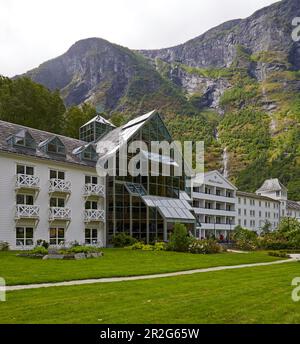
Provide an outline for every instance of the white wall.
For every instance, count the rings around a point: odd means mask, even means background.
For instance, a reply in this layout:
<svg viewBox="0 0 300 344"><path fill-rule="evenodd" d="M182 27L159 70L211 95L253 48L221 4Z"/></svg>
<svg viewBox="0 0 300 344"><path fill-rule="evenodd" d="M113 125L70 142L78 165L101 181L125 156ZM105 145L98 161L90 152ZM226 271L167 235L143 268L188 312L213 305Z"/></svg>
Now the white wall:
<svg viewBox="0 0 300 344"><path fill-rule="evenodd" d="M237 203L237 225L239 224L243 227L251 230L258 231L267 221L271 223L273 229L275 229L280 221L280 202L271 200L259 199L255 197L251 197L242 195L237 195L238 202ZM254 201L254 205L250 203ZM256 223L253 226L253 221ZM238 213L240 209L240 214ZM246 210L246 215L244 213Z"/></svg>
<svg viewBox="0 0 300 344"><path fill-rule="evenodd" d="M85 175L96 175L96 170L92 168L87 168L73 165L56 163L52 161L46 161L10 154L0 154L0 241L5 241L9 242L12 249L16 248L16 223L14 218L15 214L16 199L15 186L16 166L18 163L35 167L35 176L40 177L40 191L34 204L40 206L40 220L34 231L34 240L41 239L49 241L49 229L50 225L48 219L50 198L48 193L49 187L49 173L50 169L55 169L65 171L65 180L71 181L72 187L71 195L68 201L66 202L65 207L71 208L71 214L72 220L65 232L65 241L73 241L84 242L84 229L89 227L92 228L99 228L98 237L105 245L105 228L104 224L90 224L86 226L84 222L85 199L83 193L85 182ZM32 220L23 220L19 222L20 226L33 224ZM104 209L104 198L99 199L99 209ZM57 222L52 223L53 227L67 224L63 220L61 223Z"/></svg>

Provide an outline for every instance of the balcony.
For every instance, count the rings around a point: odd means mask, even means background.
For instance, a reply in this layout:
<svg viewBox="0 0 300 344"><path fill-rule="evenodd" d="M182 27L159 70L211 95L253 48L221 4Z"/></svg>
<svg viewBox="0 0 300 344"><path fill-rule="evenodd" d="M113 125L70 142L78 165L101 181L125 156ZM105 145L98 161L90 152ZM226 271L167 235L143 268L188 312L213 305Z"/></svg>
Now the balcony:
<svg viewBox="0 0 300 344"><path fill-rule="evenodd" d="M71 210L70 208L56 207L50 207L49 212L49 221L62 220L66 221L70 221L71 219Z"/></svg>
<svg viewBox="0 0 300 344"><path fill-rule="evenodd" d="M50 183L49 190L50 193L65 193L70 194L71 192L71 182L60 179L50 179Z"/></svg>
<svg viewBox="0 0 300 344"><path fill-rule="evenodd" d="M37 176L21 174L17 174L16 179L16 189L31 189L35 190L39 189L40 180Z"/></svg>
<svg viewBox="0 0 300 344"><path fill-rule="evenodd" d="M19 220L20 219L38 219L39 217L39 206L29 205L17 205L16 208L15 219Z"/></svg>
<svg viewBox="0 0 300 344"><path fill-rule="evenodd" d="M210 208L212 209L199 207L194 207L194 212L198 215L202 215L221 216L227 216L234 217L236 216L236 212L234 209L230 210L220 209L216 209Z"/></svg>
<svg viewBox="0 0 300 344"><path fill-rule="evenodd" d="M103 197L105 196L104 185L94 184L88 183L90 184L85 184L84 189L84 195L85 197L94 196L99 197Z"/></svg>
<svg viewBox="0 0 300 344"><path fill-rule="evenodd" d="M220 195L212 194L197 192L193 192L193 198L195 199L212 201L228 203L232 204L236 203L236 198L232 196L233 197L229 197L225 195Z"/></svg>
<svg viewBox="0 0 300 344"><path fill-rule="evenodd" d="M87 222L105 222L105 211L103 210L95 210L91 209L89 210L85 210L84 217L84 221Z"/></svg>

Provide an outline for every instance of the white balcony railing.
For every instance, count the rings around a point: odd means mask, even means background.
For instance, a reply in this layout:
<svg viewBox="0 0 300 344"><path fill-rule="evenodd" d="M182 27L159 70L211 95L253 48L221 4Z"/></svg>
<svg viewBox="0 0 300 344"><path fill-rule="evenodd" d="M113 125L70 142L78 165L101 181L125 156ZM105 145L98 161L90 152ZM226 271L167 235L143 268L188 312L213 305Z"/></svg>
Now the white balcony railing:
<svg viewBox="0 0 300 344"><path fill-rule="evenodd" d="M59 179L50 179L49 193L50 192L56 192L67 193L71 193L71 183L72 182Z"/></svg>
<svg viewBox="0 0 300 344"><path fill-rule="evenodd" d="M70 208L56 207L50 207L49 212L49 219L50 221L59 220L70 220L71 218L71 210Z"/></svg>
<svg viewBox="0 0 300 344"><path fill-rule="evenodd" d="M96 210L90 209L92 210L85 210L84 217L85 222L104 222L105 220L105 211L103 210Z"/></svg>
<svg viewBox="0 0 300 344"><path fill-rule="evenodd" d="M104 185L94 184L88 183L90 184L85 184L84 191L84 196L105 196L104 191Z"/></svg>
<svg viewBox="0 0 300 344"><path fill-rule="evenodd" d="M36 176L29 175L23 174L17 174L16 179L16 188L30 188L35 189L39 188L40 179Z"/></svg>
<svg viewBox="0 0 300 344"><path fill-rule="evenodd" d="M17 205L16 208L15 218L17 219L26 218L31 218L35 219L39 217L39 206L29 205Z"/></svg>

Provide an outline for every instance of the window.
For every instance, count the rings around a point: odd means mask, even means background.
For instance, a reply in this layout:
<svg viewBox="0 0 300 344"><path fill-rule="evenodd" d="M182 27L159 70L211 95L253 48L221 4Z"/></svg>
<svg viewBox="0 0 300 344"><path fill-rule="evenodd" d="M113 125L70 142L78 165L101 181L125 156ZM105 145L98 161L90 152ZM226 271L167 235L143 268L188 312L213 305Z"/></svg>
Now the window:
<svg viewBox="0 0 300 344"><path fill-rule="evenodd" d="M241 215L241 209L238 209L238 215Z"/></svg>
<svg viewBox="0 0 300 344"><path fill-rule="evenodd" d="M244 210L244 214L246 217L247 213L247 210L245 208Z"/></svg>
<svg viewBox="0 0 300 344"><path fill-rule="evenodd" d="M261 201L259 201L259 205L261 208Z"/></svg>
<svg viewBox="0 0 300 344"><path fill-rule="evenodd" d="M65 172L63 171L54 170L50 170L50 179L54 179L65 180Z"/></svg>
<svg viewBox="0 0 300 344"><path fill-rule="evenodd" d="M85 176L85 184L98 184L98 177L94 176Z"/></svg>
<svg viewBox="0 0 300 344"><path fill-rule="evenodd" d="M245 218L244 223L245 228L247 225L247 220Z"/></svg>
<svg viewBox="0 0 300 344"><path fill-rule="evenodd" d="M30 133L26 130L22 130L20 131L10 139L10 142L13 142L14 145L17 146L29 148L34 149L36 148L36 144L33 138Z"/></svg>
<svg viewBox="0 0 300 344"><path fill-rule="evenodd" d="M85 243L88 244L97 244L98 240L98 230L96 229L85 229Z"/></svg>
<svg viewBox="0 0 300 344"><path fill-rule="evenodd" d="M89 147L85 148L81 154L82 159L94 161L98 160L97 159L97 155L95 149L91 146L87 146Z"/></svg>
<svg viewBox="0 0 300 344"><path fill-rule="evenodd" d="M34 199L32 195L18 194L16 197L16 201L17 205L33 205L34 203Z"/></svg>
<svg viewBox="0 0 300 344"><path fill-rule="evenodd" d="M65 233L65 229L63 228L50 228L50 245L58 245L64 243Z"/></svg>
<svg viewBox="0 0 300 344"><path fill-rule="evenodd" d="M244 203L246 206L247 202L247 199L245 197L244 199Z"/></svg>
<svg viewBox="0 0 300 344"><path fill-rule="evenodd" d="M29 175L33 176L34 174L34 167L30 166L21 165L17 165L17 169L16 167L17 174L28 175Z"/></svg>
<svg viewBox="0 0 300 344"><path fill-rule="evenodd" d="M16 230L16 245L19 246L31 246L34 244L33 241L33 228L29 227L17 227Z"/></svg>
<svg viewBox="0 0 300 344"><path fill-rule="evenodd" d="M57 207L61 208L65 207L65 199L61 198L52 197L50 200L50 207Z"/></svg>
<svg viewBox="0 0 300 344"><path fill-rule="evenodd" d="M61 141L61 140L56 137L49 142L48 141L47 148L47 152L51 153L60 154L64 155L65 153L65 147Z"/></svg>
<svg viewBox="0 0 300 344"><path fill-rule="evenodd" d="M238 204L241 204L241 198L239 196L238 200Z"/></svg>
<svg viewBox="0 0 300 344"><path fill-rule="evenodd" d="M98 203L95 201L86 201L85 205L85 209L88 210L97 210L98 208Z"/></svg>

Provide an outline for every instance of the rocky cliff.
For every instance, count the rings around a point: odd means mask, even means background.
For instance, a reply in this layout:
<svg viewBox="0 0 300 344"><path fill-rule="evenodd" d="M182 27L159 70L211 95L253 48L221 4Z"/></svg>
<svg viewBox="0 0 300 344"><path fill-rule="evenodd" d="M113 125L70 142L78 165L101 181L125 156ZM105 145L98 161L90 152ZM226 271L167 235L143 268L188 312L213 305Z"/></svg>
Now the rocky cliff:
<svg viewBox="0 0 300 344"><path fill-rule="evenodd" d="M59 89L66 105L78 104L89 102L113 118L117 116L127 118L157 108L163 113L170 128L176 138L185 139L205 140L207 169L216 168L224 171L224 162L221 157L226 156L226 172L237 185L251 191L258 187L265 177L278 177L289 186L292 196L300 198L300 96L300 43L292 40L293 19L300 16L300 0L283 0L258 11L248 18L229 21L183 44L166 49L133 51L98 38L93 38L77 42L63 55L45 63L26 74L33 80L46 86L52 90Z"/></svg>

